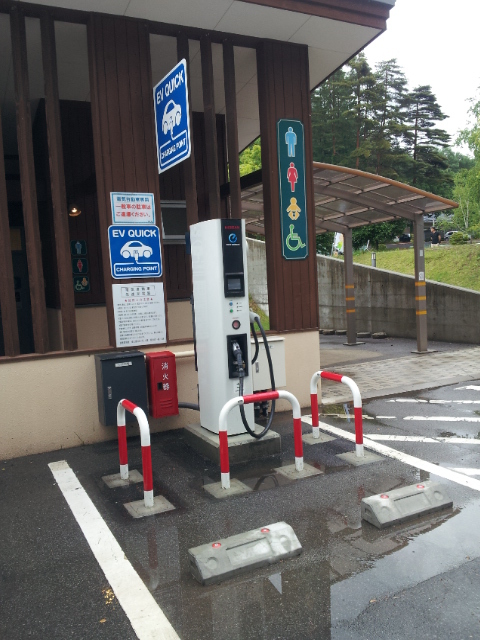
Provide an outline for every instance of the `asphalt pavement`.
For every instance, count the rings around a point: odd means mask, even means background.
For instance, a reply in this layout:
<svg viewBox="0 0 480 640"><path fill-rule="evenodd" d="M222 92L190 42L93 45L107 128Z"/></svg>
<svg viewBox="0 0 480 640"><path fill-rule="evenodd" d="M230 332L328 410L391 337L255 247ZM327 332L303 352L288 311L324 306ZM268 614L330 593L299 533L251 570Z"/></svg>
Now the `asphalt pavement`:
<svg viewBox="0 0 480 640"><path fill-rule="evenodd" d="M164 495L176 509L159 515L133 520L123 504L142 498L142 484L108 490L101 477L119 471L116 441L5 461L0 465L0 590L1 596L0 637L15 640L23 638L74 639L180 638L184 640L311 639L457 639L480 638L480 597L478 589L480 565L480 376L465 382L367 400L364 404L364 442L386 447L379 461L355 468L336 455L354 450L352 405L336 406L337 415L322 414L325 432L332 427L345 433L323 444L304 445L304 460L322 473L293 482L275 470L294 461L293 430L290 414L278 414L272 427L282 435L282 455L259 463L233 466L230 474L253 490L244 494L216 500L204 488L220 479L218 467L195 453L186 444L181 430L152 436L154 495ZM302 555L228 580L221 584L203 587L191 575L187 551L195 546L284 520L292 526L303 547ZM361 498L430 479L441 483L452 499L454 508L380 531L361 520ZM48 464L65 460L79 486L61 487ZM129 439L130 468L141 470L141 453L138 438ZM390 455L391 451L418 459L418 467ZM166 616L166 627L147 625L161 614ZM114 562L106 562L116 544L120 550ZM138 590L133 574L138 577L144 591ZM302 430L309 432L307 415Z"/></svg>

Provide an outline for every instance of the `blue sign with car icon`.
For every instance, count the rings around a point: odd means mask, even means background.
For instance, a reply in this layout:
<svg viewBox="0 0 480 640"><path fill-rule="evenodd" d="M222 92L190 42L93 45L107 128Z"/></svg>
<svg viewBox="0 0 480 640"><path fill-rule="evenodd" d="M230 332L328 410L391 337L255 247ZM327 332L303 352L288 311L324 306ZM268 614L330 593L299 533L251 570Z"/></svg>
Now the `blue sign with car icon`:
<svg viewBox="0 0 480 640"><path fill-rule="evenodd" d="M159 228L154 225L133 226L121 225L111 225L109 229L109 239L111 270L112 277L116 279L158 277L162 275L162 269Z"/></svg>
<svg viewBox="0 0 480 640"><path fill-rule="evenodd" d="M183 58L153 89L156 127L156 136L159 174L188 158L191 152L189 110L186 62Z"/></svg>

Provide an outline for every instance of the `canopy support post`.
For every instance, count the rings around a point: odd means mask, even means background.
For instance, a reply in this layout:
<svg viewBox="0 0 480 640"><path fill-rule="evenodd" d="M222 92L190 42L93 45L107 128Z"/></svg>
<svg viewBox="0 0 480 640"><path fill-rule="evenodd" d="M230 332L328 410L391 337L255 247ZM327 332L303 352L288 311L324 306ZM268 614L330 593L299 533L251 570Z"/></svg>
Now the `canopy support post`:
<svg viewBox="0 0 480 640"><path fill-rule="evenodd" d="M415 298L416 320L417 348L417 353L428 353L428 348L427 308L426 293L425 268L425 248L424 225L423 215L416 215L414 222L414 242L415 264Z"/></svg>
<svg viewBox="0 0 480 640"><path fill-rule="evenodd" d="M348 228L344 233L344 262L345 284L346 315L347 331L347 340L346 344L349 346L354 346L358 344L356 338L356 323L355 294L353 268L353 257L352 230Z"/></svg>

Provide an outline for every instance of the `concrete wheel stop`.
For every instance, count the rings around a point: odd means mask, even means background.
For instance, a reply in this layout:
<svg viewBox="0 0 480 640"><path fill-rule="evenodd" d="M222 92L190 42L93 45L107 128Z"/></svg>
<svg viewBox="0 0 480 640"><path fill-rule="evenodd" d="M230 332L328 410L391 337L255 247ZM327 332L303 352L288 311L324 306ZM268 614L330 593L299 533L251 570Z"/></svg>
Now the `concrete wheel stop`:
<svg viewBox="0 0 480 640"><path fill-rule="evenodd" d="M425 515L453 507L453 502L449 497L443 485L429 481L424 481L417 484L379 494L363 499L361 503L361 518L379 529L381 529L421 517Z"/></svg>
<svg viewBox="0 0 480 640"><path fill-rule="evenodd" d="M188 553L190 564L190 569L195 579L204 586L219 583L229 578L297 556L303 551L301 545L291 526L284 522L278 522L249 531L211 542L189 549Z"/></svg>
<svg viewBox="0 0 480 640"><path fill-rule="evenodd" d="M345 461L354 466L359 466L372 463L383 460L383 456L381 456L366 450L364 450L364 457L357 457L355 451L345 453L341 454L337 454L336 457L341 459Z"/></svg>
<svg viewBox="0 0 480 640"><path fill-rule="evenodd" d="M130 485L143 482L143 477L141 473L137 470L134 469L129 471L129 477L125 480L120 477L120 473L113 474L101 477L102 479L108 488L114 489L112 488L125 487L130 486Z"/></svg>

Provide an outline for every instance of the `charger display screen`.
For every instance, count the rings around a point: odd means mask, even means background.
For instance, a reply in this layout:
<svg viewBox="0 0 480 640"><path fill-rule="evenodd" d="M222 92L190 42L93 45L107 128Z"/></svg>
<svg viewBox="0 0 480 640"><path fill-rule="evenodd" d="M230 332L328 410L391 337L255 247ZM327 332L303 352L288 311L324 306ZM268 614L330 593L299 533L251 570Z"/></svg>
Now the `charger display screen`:
<svg viewBox="0 0 480 640"><path fill-rule="evenodd" d="M234 292L243 290L242 289L242 282L241 278L237 277L236 278L228 277L227 279L227 283L228 291Z"/></svg>

